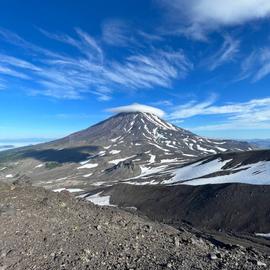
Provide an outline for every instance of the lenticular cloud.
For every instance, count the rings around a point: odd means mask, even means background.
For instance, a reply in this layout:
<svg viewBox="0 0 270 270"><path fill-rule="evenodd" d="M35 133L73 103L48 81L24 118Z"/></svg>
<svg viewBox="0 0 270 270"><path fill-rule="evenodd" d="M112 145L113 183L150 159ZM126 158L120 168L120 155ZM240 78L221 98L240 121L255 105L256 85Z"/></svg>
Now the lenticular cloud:
<svg viewBox="0 0 270 270"><path fill-rule="evenodd" d="M130 105L117 107L108 109L107 111L115 113L128 112L142 112L151 113L156 115L160 117L163 117L165 114L165 112L160 109L153 107L136 103Z"/></svg>

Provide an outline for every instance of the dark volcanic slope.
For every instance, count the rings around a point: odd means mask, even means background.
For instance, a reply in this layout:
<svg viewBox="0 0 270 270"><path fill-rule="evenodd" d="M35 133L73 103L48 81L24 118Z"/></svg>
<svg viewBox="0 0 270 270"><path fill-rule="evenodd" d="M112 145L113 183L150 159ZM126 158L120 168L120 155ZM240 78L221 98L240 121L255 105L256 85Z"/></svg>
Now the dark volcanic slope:
<svg viewBox="0 0 270 270"><path fill-rule="evenodd" d="M85 130L78 132L59 140L48 143L21 149L0 153L0 180L6 180L7 175L12 180L17 177L25 176L30 178L34 181L39 181L41 185L50 186L43 182L46 181L53 182L60 186L63 184L76 185L79 183L83 185L99 181L116 181L126 179L140 175L147 170L162 166L165 168L173 164L181 164L188 161L214 154L227 151L242 151L252 149L248 143L228 140L213 140L201 137L164 121L153 114L137 112L138 113L121 113ZM54 181L65 178L65 183Z"/></svg>
<svg viewBox="0 0 270 270"><path fill-rule="evenodd" d="M113 150L114 149L124 151L122 144L126 148L126 154L133 154L144 153L150 150L152 154L157 156L157 162L162 158L170 158L173 154L176 158L187 160L188 158L208 155L226 151L236 151L251 150L249 143L230 140L214 140L201 137L186 130L175 126L161 119L154 114L138 112L132 113L121 113L91 127L82 131L72 134L64 138L51 143L50 145L57 146L64 146L93 145Z"/></svg>
<svg viewBox="0 0 270 270"><path fill-rule="evenodd" d="M121 184L110 188L106 193L111 195L111 203L123 206L133 206L145 214L153 219L170 223L180 223L184 221L196 227L209 230L221 230L238 232L259 233L270 233L270 186L261 186L238 184L206 185L200 186L189 186L185 185L171 186L136 186L128 184Z"/></svg>
<svg viewBox="0 0 270 270"><path fill-rule="evenodd" d="M235 246L219 247L189 232L176 230L171 227L147 221L133 214L126 213L115 208L101 208L85 202L77 200L68 193L54 193L42 189L23 186L5 186L0 184L0 269L25 270L41 269L46 270L72 269L76 270L97 269L101 270L114 269L163 269L202 269L206 270L223 269L259 269L269 266L270 262L268 257L255 250Z"/></svg>

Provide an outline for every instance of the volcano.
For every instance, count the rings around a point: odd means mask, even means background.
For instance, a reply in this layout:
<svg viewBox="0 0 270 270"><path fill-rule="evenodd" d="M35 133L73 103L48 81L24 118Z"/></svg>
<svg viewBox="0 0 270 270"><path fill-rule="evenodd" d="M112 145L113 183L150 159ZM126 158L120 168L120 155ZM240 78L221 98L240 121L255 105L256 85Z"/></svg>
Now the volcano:
<svg viewBox="0 0 270 270"><path fill-rule="evenodd" d="M0 178L5 181L25 178L44 186L51 187L65 185L83 185L120 181L131 179L155 172L162 171L171 166L176 166L218 153L244 151L252 149L251 145L245 142L229 140L217 140L205 138L166 122L154 114L143 112L129 112L117 114L106 120L88 128L52 142L2 152L0 156Z"/></svg>

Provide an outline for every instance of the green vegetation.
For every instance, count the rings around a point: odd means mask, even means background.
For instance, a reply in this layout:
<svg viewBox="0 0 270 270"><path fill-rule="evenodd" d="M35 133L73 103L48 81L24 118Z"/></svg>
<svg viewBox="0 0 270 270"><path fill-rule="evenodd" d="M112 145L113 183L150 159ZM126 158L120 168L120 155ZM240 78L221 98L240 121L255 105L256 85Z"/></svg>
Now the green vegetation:
<svg viewBox="0 0 270 270"><path fill-rule="evenodd" d="M54 168L62 166L62 164L57 162L46 162L45 164L45 168L48 169L54 169Z"/></svg>

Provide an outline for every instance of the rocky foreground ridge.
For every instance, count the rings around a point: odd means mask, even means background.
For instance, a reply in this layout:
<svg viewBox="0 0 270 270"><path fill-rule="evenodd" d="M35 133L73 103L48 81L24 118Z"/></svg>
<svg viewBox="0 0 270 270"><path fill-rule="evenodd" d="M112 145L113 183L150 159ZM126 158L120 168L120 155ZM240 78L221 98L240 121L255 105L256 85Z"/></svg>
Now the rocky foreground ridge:
<svg viewBox="0 0 270 270"><path fill-rule="evenodd" d="M229 245L221 246L183 228L179 230L169 226L153 222L139 216L130 209L130 213L114 207L99 207L81 199L77 199L66 191L58 193L27 185L14 185L0 184L0 270L15 269L25 270L36 269L81 269L200 269L269 269L270 263L269 255L261 253L251 247L246 248L236 245Z"/></svg>

